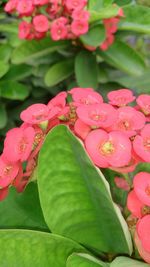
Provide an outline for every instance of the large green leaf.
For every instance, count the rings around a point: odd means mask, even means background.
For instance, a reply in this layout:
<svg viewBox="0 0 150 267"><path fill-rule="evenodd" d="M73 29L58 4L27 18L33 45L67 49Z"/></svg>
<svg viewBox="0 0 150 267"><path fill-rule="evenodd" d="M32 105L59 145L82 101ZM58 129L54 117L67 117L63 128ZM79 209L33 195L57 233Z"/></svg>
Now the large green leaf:
<svg viewBox="0 0 150 267"><path fill-rule="evenodd" d="M80 38L83 43L87 45L96 47L100 45L105 39L105 31L104 26L99 24L100 25L95 25L90 28L88 32L88 33L84 34L86 35L81 35L81 37Z"/></svg>
<svg viewBox="0 0 150 267"><path fill-rule="evenodd" d="M68 44L68 42L67 41L63 41L55 42L51 40L49 39L51 38L47 38L39 41L34 40L29 42L29 41L24 42L19 46L15 49L12 55L12 61L14 64L18 64L27 62L36 58L44 56L50 53L51 52L57 51L58 49L65 48Z"/></svg>
<svg viewBox="0 0 150 267"><path fill-rule="evenodd" d="M0 60L0 78L4 76L6 74L9 69L9 64L5 62Z"/></svg>
<svg viewBox="0 0 150 267"><path fill-rule="evenodd" d="M132 250L131 238L126 224L122 216L120 211L113 202L111 196L109 186L101 172L94 166L85 152L82 145L66 126L61 125L56 127L48 134L45 142L40 152L38 167L38 185L41 204L45 220L51 231L73 239L89 248L104 252L126 253L130 254Z"/></svg>
<svg viewBox="0 0 150 267"><path fill-rule="evenodd" d="M9 59L11 54L11 50L12 50L9 44L5 43L7 44L4 44L0 45L0 61L3 60L1 61L8 62Z"/></svg>
<svg viewBox="0 0 150 267"><path fill-rule="evenodd" d="M50 67L46 73L45 78L45 82L47 86L53 86L64 80L70 76L74 71L74 63L73 59L67 59L69 60L62 61L53 65L54 66Z"/></svg>
<svg viewBox="0 0 150 267"><path fill-rule="evenodd" d="M66 267L66 261L69 255L75 252L82 252L85 250L81 246L74 242L68 239L59 236L41 232L25 230L0 230L0 267L31 267L29 266L37 267Z"/></svg>
<svg viewBox="0 0 150 267"><path fill-rule="evenodd" d="M142 33L150 34L150 8L148 7L137 5L131 5L124 7L123 11L124 9L125 18L120 20L119 29L124 30L129 30Z"/></svg>
<svg viewBox="0 0 150 267"><path fill-rule="evenodd" d="M97 53L103 58L111 65L118 68L123 71L129 74L137 76L143 74L146 68L145 63L142 57L132 48L126 44L120 41L118 41L116 40L114 44L106 51L98 51Z"/></svg>
<svg viewBox="0 0 150 267"><path fill-rule="evenodd" d="M1 81L0 84L0 97L1 97L13 100L23 100L28 97L29 93L29 92L28 88L24 85L15 81L11 81L7 80L9 81L5 80L7 81Z"/></svg>
<svg viewBox="0 0 150 267"><path fill-rule="evenodd" d="M135 260L125 257L119 257L115 259L110 265L110 267L149 267L150 265L142 262L140 261Z"/></svg>
<svg viewBox="0 0 150 267"><path fill-rule="evenodd" d="M4 201L0 202L0 228L5 229L5 228L10 229L15 228L34 229L38 229L46 231L48 231L48 227L47 227L45 222L43 216L39 200L38 192L36 183L31 182L27 187L23 193L17 193L14 188L11 188L8 196Z"/></svg>
<svg viewBox="0 0 150 267"><path fill-rule="evenodd" d="M94 88L96 89L98 85L98 68L96 60L96 58L91 52L83 50L77 54L75 61L75 73L77 82L80 87L85 87L83 88L90 87Z"/></svg>
<svg viewBox="0 0 150 267"><path fill-rule="evenodd" d="M88 254L78 253L72 253L74 254L70 255L67 261L67 263L66 267L80 267L78 266L87 267L108 267L108 264L103 262L100 260L99 260Z"/></svg>

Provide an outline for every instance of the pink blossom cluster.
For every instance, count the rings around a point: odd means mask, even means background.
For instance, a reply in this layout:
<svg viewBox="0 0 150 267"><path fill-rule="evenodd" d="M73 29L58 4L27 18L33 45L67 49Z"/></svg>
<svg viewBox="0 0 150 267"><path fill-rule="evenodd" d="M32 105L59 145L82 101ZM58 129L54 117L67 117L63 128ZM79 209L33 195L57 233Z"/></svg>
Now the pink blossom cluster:
<svg viewBox="0 0 150 267"><path fill-rule="evenodd" d="M74 39L88 32L89 24L89 12L85 9L87 5L87 0L9 0L5 6L5 12L12 13L16 12L19 18L25 19L20 23L19 28L19 38L22 39L28 39L28 40L44 38L49 31L51 37L54 41L65 39Z"/></svg>
<svg viewBox="0 0 150 267"><path fill-rule="evenodd" d="M122 89L115 91L108 92L108 103L105 103L101 95L91 88L74 88L67 92L62 92L52 99L47 105L43 104L33 104L21 113L20 117L23 122L20 127L9 130L4 141L4 149L0 159L0 199L2 200L7 196L10 186L16 187L18 192L21 192L32 177L36 166L39 151L48 132L55 126L61 124L67 125L75 135L81 139L86 150L95 165L101 168L109 168L122 173L131 172L134 170L136 165L140 162L150 162L150 122L149 124L150 112L149 95L141 95L136 98L130 90L126 89ZM70 95L71 101L66 97Z"/></svg>
<svg viewBox="0 0 150 267"><path fill-rule="evenodd" d="M146 172L139 172L139 173L135 175L133 182L133 189L128 195L127 202L127 206L133 217L136 224L134 233L134 237L135 243L142 258L148 263L150 263L150 173Z"/></svg>

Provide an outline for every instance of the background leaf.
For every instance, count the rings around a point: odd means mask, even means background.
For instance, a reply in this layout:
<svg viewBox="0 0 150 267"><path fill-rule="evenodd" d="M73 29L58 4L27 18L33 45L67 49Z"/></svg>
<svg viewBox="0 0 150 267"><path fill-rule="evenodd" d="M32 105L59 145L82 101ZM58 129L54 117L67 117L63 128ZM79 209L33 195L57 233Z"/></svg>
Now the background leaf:
<svg viewBox="0 0 150 267"><path fill-rule="evenodd" d="M0 103L0 129L4 128L6 126L7 122L7 114L6 109L4 105Z"/></svg>
<svg viewBox="0 0 150 267"><path fill-rule="evenodd" d="M98 85L98 68L96 60L96 57L90 52L83 50L77 54L75 61L75 73L77 82L79 86L84 88L89 87L96 89Z"/></svg>
<svg viewBox="0 0 150 267"><path fill-rule="evenodd" d="M78 266L87 267L108 267L108 264L103 262L100 260L99 260L88 254L79 253L77 254L78 253L74 253L68 258L66 267L80 267Z"/></svg>
<svg viewBox="0 0 150 267"><path fill-rule="evenodd" d="M13 100L23 100L28 97L29 93L29 92L28 88L24 85L15 81L11 81L7 80L9 81L1 81L0 84L0 97L1 97Z"/></svg>
<svg viewBox="0 0 150 267"><path fill-rule="evenodd" d="M140 55L132 48L126 44L120 41L118 41L116 40L114 44L106 51L98 51L97 53L109 64L131 75L133 75L137 76L143 74L146 69L146 66L144 61Z"/></svg>
<svg viewBox="0 0 150 267"><path fill-rule="evenodd" d="M110 267L149 267L149 264L144 263L140 261L135 260L125 257L119 257L115 259L110 265Z"/></svg>
<svg viewBox="0 0 150 267"><path fill-rule="evenodd" d="M64 80L70 76L73 73L74 69L74 63L73 59L69 59L55 64L51 67L50 67L46 73L45 77L45 81L46 85L50 87L56 85L60 82Z"/></svg>
<svg viewBox="0 0 150 267"><path fill-rule="evenodd" d="M89 30L87 34L83 35L82 34L80 38L83 43L87 45L96 47L100 45L105 39L105 30L103 25L94 25L96 26L92 26Z"/></svg>
<svg viewBox="0 0 150 267"><path fill-rule="evenodd" d="M56 127L48 134L45 142L40 152L38 167L38 185L42 210L47 224L53 233L57 233L75 240L88 248L97 250L99 252L106 252L125 253L130 254L132 247L130 235L126 224L119 209L114 204L111 197L108 184L102 174L91 162L88 157L79 141L75 138L66 126L62 125Z"/></svg>

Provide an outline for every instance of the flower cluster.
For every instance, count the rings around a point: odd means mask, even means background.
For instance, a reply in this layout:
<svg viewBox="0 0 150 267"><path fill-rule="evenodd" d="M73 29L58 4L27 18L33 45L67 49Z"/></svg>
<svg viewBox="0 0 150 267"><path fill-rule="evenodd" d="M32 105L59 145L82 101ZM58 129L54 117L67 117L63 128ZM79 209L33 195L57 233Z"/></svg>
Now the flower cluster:
<svg viewBox="0 0 150 267"><path fill-rule="evenodd" d="M133 182L133 190L128 194L127 205L127 206L131 213L133 218L134 218L136 225L135 229L134 236L135 243L141 256L146 262L150 263L150 173L145 172L141 172L136 175L135 176Z"/></svg>
<svg viewBox="0 0 150 267"><path fill-rule="evenodd" d="M68 92L62 92L52 99L47 105L43 104L33 104L21 113L21 119L23 122L21 126L8 131L4 144L4 149L0 159L0 199L4 199L7 195L10 186L16 186L18 193L22 191L28 182L34 175L39 151L48 132L55 126L59 124L66 124L76 136L81 139L86 150L95 165L101 168L109 168L122 173L131 172L134 170L136 165L140 162L150 162L150 126L149 122L150 110L150 105L148 106L149 95L142 95L136 98L129 89L122 89L108 93L108 103L105 103L101 95L90 88L74 88ZM71 101L66 100L68 95ZM134 105L136 99L137 104Z"/></svg>
<svg viewBox="0 0 150 267"><path fill-rule="evenodd" d="M75 0L77 1L71 0L9 0L5 6L5 11L10 13L16 12L19 18L24 18L24 20L20 23L19 28L19 39L29 39L27 40L35 39L40 39L45 37L48 31L50 33L51 37L54 41L65 39L74 39L88 32L89 24L89 12L85 8L87 4L87 0Z"/></svg>

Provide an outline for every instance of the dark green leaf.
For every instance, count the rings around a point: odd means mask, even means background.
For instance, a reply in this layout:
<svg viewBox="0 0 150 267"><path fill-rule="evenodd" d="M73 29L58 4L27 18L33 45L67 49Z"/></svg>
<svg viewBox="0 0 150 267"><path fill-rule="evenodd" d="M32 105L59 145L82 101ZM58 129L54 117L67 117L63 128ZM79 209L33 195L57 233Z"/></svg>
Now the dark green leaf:
<svg viewBox="0 0 150 267"><path fill-rule="evenodd" d="M0 61L0 78L4 76L7 72L9 69L9 64L3 61Z"/></svg>
<svg viewBox="0 0 150 267"><path fill-rule="evenodd" d="M5 108L3 104L0 103L0 129L4 128L6 126L7 122L7 113Z"/></svg>
<svg viewBox="0 0 150 267"><path fill-rule="evenodd" d="M83 43L87 45L96 47L100 45L105 39L105 30L103 25L94 25L96 26L92 26L89 30L87 34L83 35L82 34L80 38Z"/></svg>
<svg viewBox="0 0 150 267"><path fill-rule="evenodd" d="M90 52L86 51L82 51L78 53L75 60L75 73L77 82L80 87L85 87L83 88L90 87L94 88L96 89L98 85L98 68L96 60L96 57Z"/></svg>
<svg viewBox="0 0 150 267"><path fill-rule="evenodd" d="M52 129L48 135L39 155L38 172L38 185L42 210L47 224L53 233L57 233L70 238L80 243L93 250L95 249L99 252L106 252L125 253L130 254L132 250L131 238L126 223L123 218L119 209L113 202L111 196L108 184L101 172L90 161L81 144L65 125L61 125Z"/></svg>
<svg viewBox="0 0 150 267"><path fill-rule="evenodd" d="M31 76L32 71L32 67L25 64L21 64L19 65L11 65L9 70L5 76L4 75L3 79L8 80L18 81L23 79L29 76L30 74Z"/></svg>
<svg viewBox="0 0 150 267"><path fill-rule="evenodd" d="M39 200L38 192L36 183L31 182L27 187L23 193L17 193L15 189L11 188L8 196L4 201L0 202L0 228L3 229L21 228L26 229L39 229L44 231L48 231L48 227L47 227L45 222L43 216Z"/></svg>
<svg viewBox="0 0 150 267"><path fill-rule="evenodd" d="M7 44L4 44L0 45L0 61L7 62L8 62L9 59L11 54L11 49L10 45L6 43Z"/></svg>

